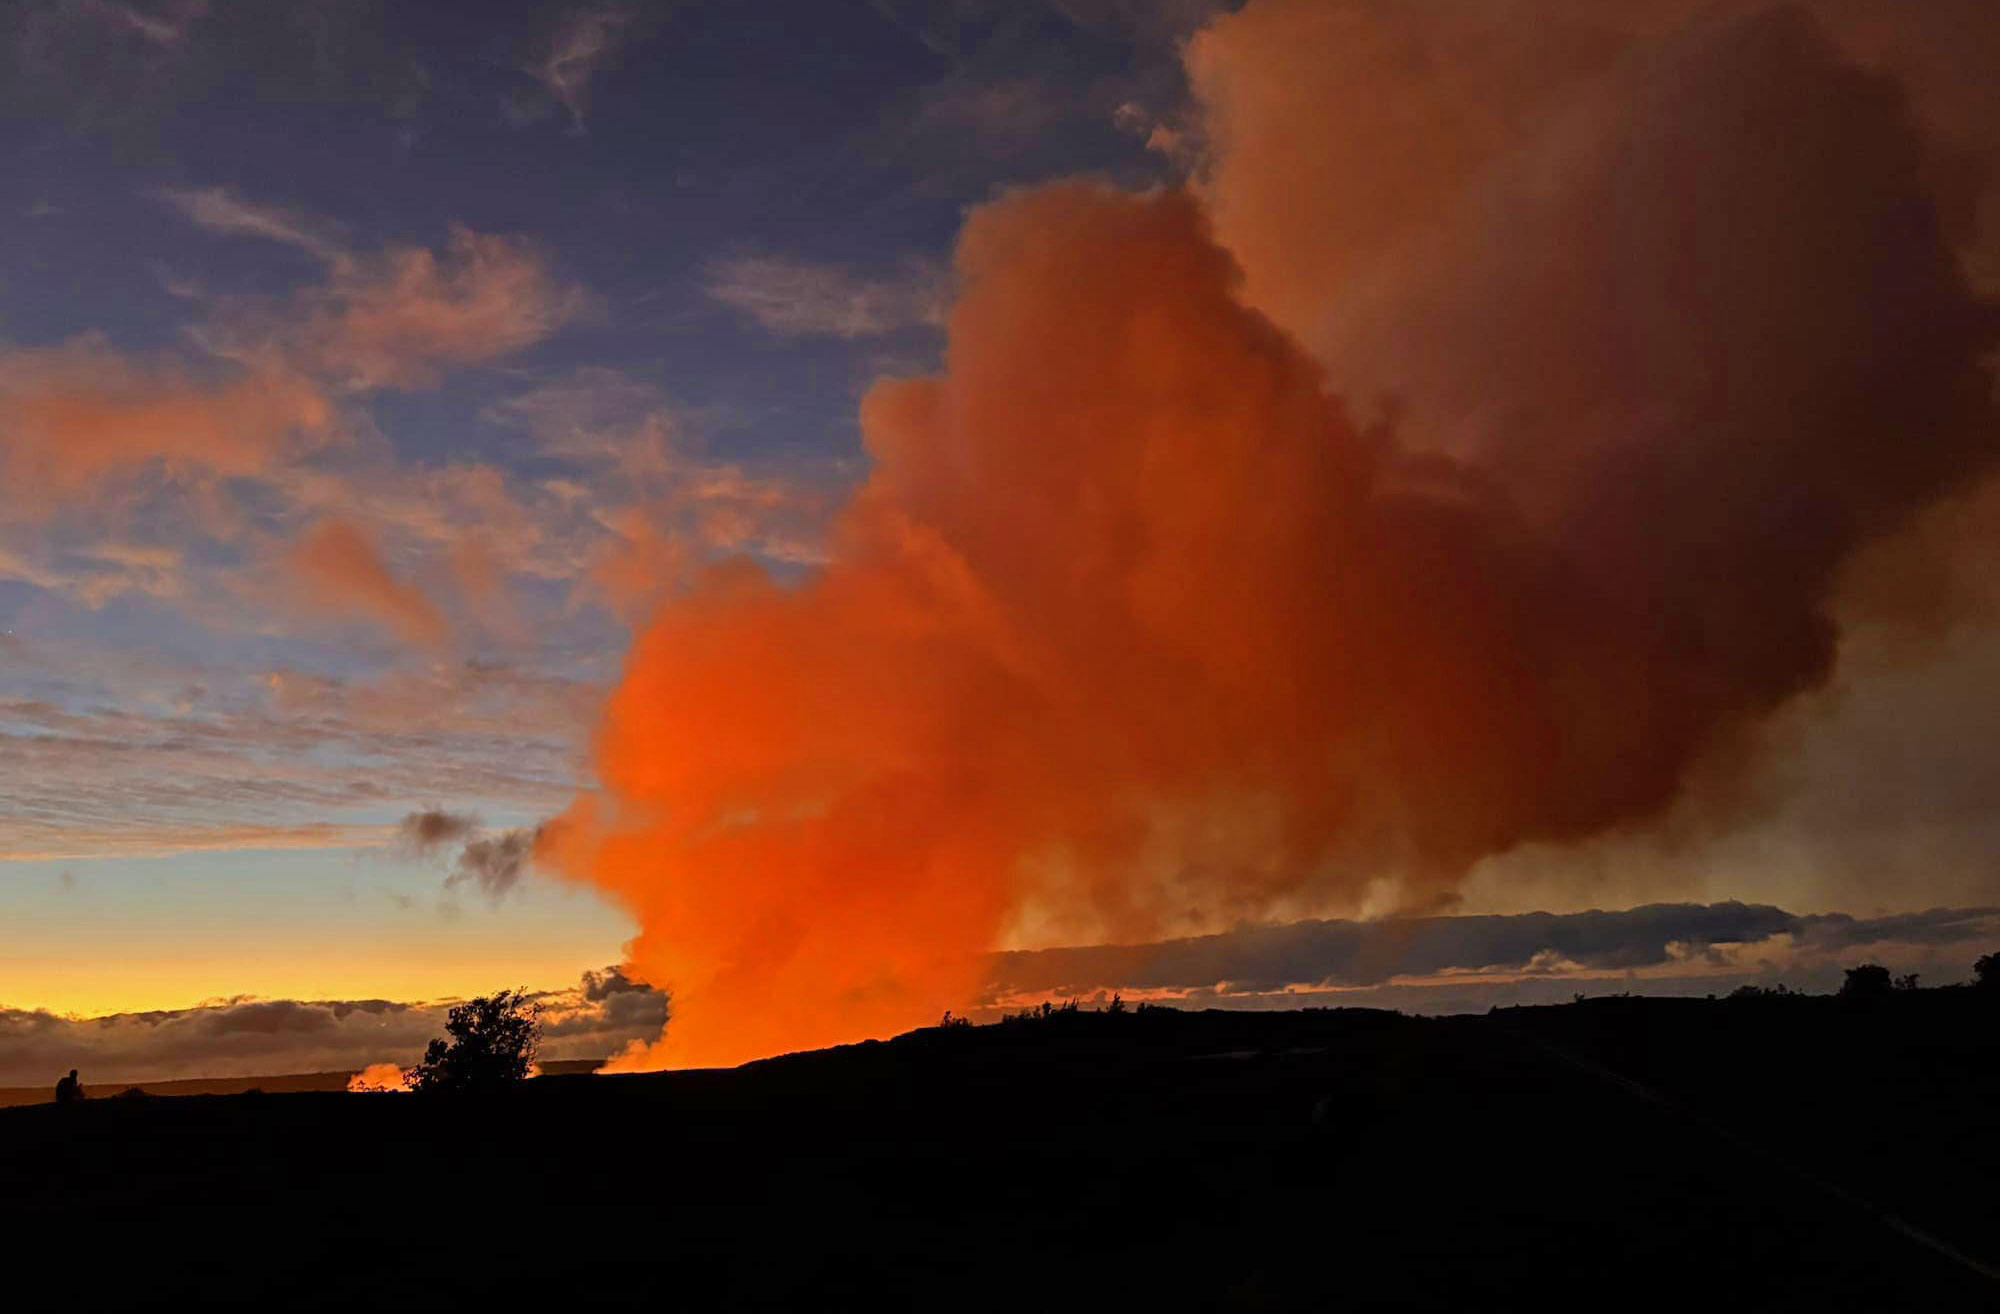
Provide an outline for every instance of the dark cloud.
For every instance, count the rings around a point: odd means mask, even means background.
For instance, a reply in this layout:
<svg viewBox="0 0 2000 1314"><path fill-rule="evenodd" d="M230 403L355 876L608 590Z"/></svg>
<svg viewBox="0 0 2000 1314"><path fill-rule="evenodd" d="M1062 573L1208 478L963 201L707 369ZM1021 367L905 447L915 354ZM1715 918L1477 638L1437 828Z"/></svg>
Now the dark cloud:
<svg viewBox="0 0 2000 1314"><path fill-rule="evenodd" d="M216 1036L245 1033L267 1036L323 1033L338 1029L338 1020L328 1006L287 1000L274 1000L235 1004L216 1009L203 1009L196 1014L197 1024L203 1033Z"/></svg>
<svg viewBox="0 0 2000 1314"><path fill-rule="evenodd" d="M1946 909L1866 920L1835 914L1802 917L1773 906L1732 902L1715 904L1656 904L1624 911L1394 919L1376 922L1309 921L1150 944L1022 951L996 954L988 980L988 998L1043 994L1080 994L1107 989L1265 993L1293 988L1378 987L1393 980L1478 972L1522 976L1628 972L1677 964L1726 966L1725 947L1758 945L1778 937L1815 954L1888 944L1938 946L2000 936L2000 909Z"/></svg>
<svg viewBox="0 0 2000 1314"><path fill-rule="evenodd" d="M428 854L441 846L467 838L479 828L478 818L468 814L456 814L443 810L433 809L408 813L399 825L399 840L405 848L417 854Z"/></svg>
<svg viewBox="0 0 2000 1314"><path fill-rule="evenodd" d="M1937 908L1924 911L1871 918L1857 918L1840 913L1800 917L1795 932L1803 941L1832 951L1888 943L1914 945L1944 945L1982 938L2000 939L2000 908L1987 907L1964 909Z"/></svg>
<svg viewBox="0 0 2000 1314"><path fill-rule="evenodd" d="M510 892L527 872L539 827L525 827L483 835L478 817L436 809L408 813L399 826L399 848L416 856L428 856L452 844L463 842L446 883L447 889L471 884L496 902Z"/></svg>
<svg viewBox="0 0 2000 1314"><path fill-rule="evenodd" d="M411 1005L378 999L352 1001L337 1001L326 1005L333 1013L336 1018L343 1019L352 1013L358 1012L374 1016L397 1013L410 1007Z"/></svg>
<svg viewBox="0 0 2000 1314"><path fill-rule="evenodd" d="M578 1035L597 1035L609 1030L619 1033L655 1037L668 1022L671 1002L666 994L638 984L598 999L585 1001L591 1006L571 1012L559 1007L545 1007L544 1034L546 1040L559 1040Z"/></svg>
<svg viewBox="0 0 2000 1314"><path fill-rule="evenodd" d="M528 868L538 828L521 828L469 841L460 852L454 873L445 881L449 888L468 883L474 884L491 899L499 900L516 886Z"/></svg>
<svg viewBox="0 0 2000 1314"><path fill-rule="evenodd" d="M592 1002L599 1002L619 993L651 991L650 987L627 976L621 966L611 966L601 972L587 971L583 974L581 988L585 999Z"/></svg>

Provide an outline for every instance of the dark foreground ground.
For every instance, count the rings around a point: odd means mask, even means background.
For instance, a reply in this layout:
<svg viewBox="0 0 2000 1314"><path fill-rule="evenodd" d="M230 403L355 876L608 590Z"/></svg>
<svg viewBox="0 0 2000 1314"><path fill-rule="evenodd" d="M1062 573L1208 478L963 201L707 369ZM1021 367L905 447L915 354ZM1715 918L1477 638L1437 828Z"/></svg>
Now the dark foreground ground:
<svg viewBox="0 0 2000 1314"><path fill-rule="evenodd" d="M0 1110L0 1233L13 1257L10 1294L47 1288L61 1307L490 1308L1226 1309L1230 1310L1610 1308L2000 1310L2000 1012L1967 991L1927 991L1863 1006L1800 998L1739 1002L1621 999L1435 1021L1364 1012L1073 1015L987 1028L936 1031L724 1071L637 1077L549 1077L485 1100L303 1093L118 1100Z"/></svg>
<svg viewBox="0 0 2000 1314"><path fill-rule="evenodd" d="M358 1069L319 1072L215 1078L176 1079L144 1082L142 1086L117 1083L86 1086L91 1098L114 1097L136 1089L141 1094L163 1096L232 1095L255 1091L260 1093L345 1092ZM0 1087L0 1108L53 1102L53 1083L28 1087ZM547 1073L590 1072L603 1063L602 1058L590 1060L554 1060L541 1065Z"/></svg>

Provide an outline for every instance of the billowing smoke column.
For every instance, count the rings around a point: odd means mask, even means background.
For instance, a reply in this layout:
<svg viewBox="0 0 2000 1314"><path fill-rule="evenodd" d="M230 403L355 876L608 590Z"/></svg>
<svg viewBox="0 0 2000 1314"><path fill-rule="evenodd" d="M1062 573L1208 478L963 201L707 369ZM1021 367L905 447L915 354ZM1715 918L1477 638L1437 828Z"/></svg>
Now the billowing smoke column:
<svg viewBox="0 0 2000 1314"><path fill-rule="evenodd" d="M1339 104L1296 87L1287 149L1260 175L1224 65L1258 48L1250 23L1315 6L1263 0L1196 42L1191 57L1219 152L1198 188L1135 194L1073 182L1006 197L966 223L944 373L876 385L861 412L874 469L837 522L825 570L792 587L736 561L666 606L638 641L598 737L600 789L543 832L537 857L612 894L638 917L634 972L676 993L672 1038L633 1065L724 1063L917 1026L974 995L985 952L1027 924L1127 939L1284 913L1442 904L1470 862L1523 843L1583 837L1663 809L1693 765L1829 674L1836 647L1828 597L1843 559L1986 467L1993 445L1988 309L1968 292L1927 187L1921 144L1893 82L1855 68L1799 14L1763 14L1580 50L1570 95L1505 115L1388 188L1395 233L1339 216L1372 203L1368 158L1343 146ZM1380 254L1375 266L1320 257L1308 228L1259 229L1261 190L1282 187ZM1400 394L1402 419L1358 424L1328 379ZM1258 311L1219 232L1244 250ZM1454 139L1480 107L1450 103ZM1308 58L1272 76L1313 77Z"/></svg>

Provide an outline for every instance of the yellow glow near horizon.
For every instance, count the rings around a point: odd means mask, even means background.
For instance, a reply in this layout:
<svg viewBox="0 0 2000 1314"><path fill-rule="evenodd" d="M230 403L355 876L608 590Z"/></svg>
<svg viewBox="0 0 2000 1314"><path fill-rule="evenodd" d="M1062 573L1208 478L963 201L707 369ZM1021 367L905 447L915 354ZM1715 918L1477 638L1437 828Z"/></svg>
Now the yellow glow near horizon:
<svg viewBox="0 0 2000 1314"><path fill-rule="evenodd" d="M136 966L114 973L89 970L95 965L81 965L77 971L10 972L0 1007L39 1010L82 1017L141 1012L179 1010L234 996L312 1000L386 999L398 1002L419 1002L466 997L500 988L558 989L574 985L584 970L602 968L620 958L614 945L596 957L508 955L427 963L411 962L393 967L365 964L343 967L337 963L255 964L170 961Z"/></svg>
<svg viewBox="0 0 2000 1314"><path fill-rule="evenodd" d="M169 927L145 937L126 927L97 941L95 954L77 955L60 942L12 952L0 981L0 1006L86 1016L189 1008L205 1001L238 996L310 1000L375 999L409 1002L468 996L501 988L559 989L575 984L581 972L620 962L625 931L594 923L481 928L478 935L450 934L459 927L407 926L385 928L368 937L315 942L305 926L278 937L256 927Z"/></svg>

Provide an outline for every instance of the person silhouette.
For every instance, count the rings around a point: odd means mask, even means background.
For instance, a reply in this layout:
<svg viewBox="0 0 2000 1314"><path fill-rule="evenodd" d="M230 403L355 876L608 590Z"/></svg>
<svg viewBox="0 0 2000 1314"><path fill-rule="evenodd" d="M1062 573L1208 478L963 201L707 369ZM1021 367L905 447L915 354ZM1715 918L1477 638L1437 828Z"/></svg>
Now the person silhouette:
<svg viewBox="0 0 2000 1314"><path fill-rule="evenodd" d="M79 1080L77 1070L72 1069L67 1076L59 1081L55 1089L55 1101L60 1105L84 1099L84 1092Z"/></svg>

